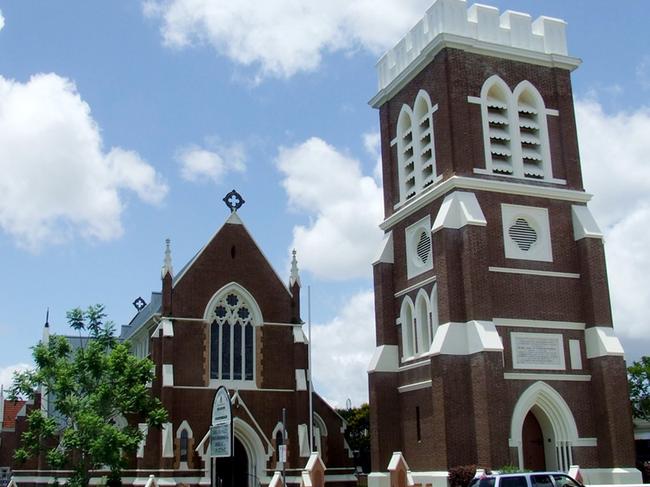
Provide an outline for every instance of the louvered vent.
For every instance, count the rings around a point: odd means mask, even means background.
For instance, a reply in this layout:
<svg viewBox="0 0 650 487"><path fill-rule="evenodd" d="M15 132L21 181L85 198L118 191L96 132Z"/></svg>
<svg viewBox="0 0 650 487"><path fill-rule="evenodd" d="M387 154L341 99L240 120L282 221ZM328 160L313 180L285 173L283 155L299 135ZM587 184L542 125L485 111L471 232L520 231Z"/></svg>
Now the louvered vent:
<svg viewBox="0 0 650 487"><path fill-rule="evenodd" d="M489 130L490 146L490 150L493 172L503 174L513 174L513 169L510 130L507 100L505 96L497 87L493 87L488 94L487 99L487 114Z"/></svg>
<svg viewBox="0 0 650 487"><path fill-rule="evenodd" d="M419 258L423 264L427 263L430 257L431 247L431 239L426 231L422 231L418 240L416 251Z"/></svg>
<svg viewBox="0 0 650 487"><path fill-rule="evenodd" d="M423 100L421 100L422 107L418 107L417 114L424 112L424 115L420 117L419 124L419 133L420 159L422 183L423 188L428 186L433 183L436 175L434 172L434 165L432 137L431 117L429 112L429 108Z"/></svg>
<svg viewBox="0 0 650 487"><path fill-rule="evenodd" d="M401 160L403 175L405 197L409 198L415 195L415 178L414 149L412 125L412 121L410 115L404 115L407 120L403 127L401 135L402 139L401 148Z"/></svg>
<svg viewBox="0 0 650 487"><path fill-rule="evenodd" d="M541 148L541 142L539 118L539 112L533 98L529 94L524 92L520 97L518 101L519 132L520 136L524 177L542 179L544 178L543 160Z"/></svg>
<svg viewBox="0 0 650 487"><path fill-rule="evenodd" d="M524 218L517 218L514 224L509 227L508 233L511 239L516 243L520 250L524 251L528 251L538 238L537 233Z"/></svg>

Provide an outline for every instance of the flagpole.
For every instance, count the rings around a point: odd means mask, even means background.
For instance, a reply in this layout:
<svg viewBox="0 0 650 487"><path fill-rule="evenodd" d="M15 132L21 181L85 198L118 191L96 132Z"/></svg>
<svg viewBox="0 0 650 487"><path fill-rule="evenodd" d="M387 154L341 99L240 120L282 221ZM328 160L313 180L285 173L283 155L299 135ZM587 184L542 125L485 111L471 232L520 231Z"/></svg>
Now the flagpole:
<svg viewBox="0 0 650 487"><path fill-rule="evenodd" d="M308 362L309 406L309 440L310 454L314 451L313 444L313 404L312 369L312 362L311 355L312 345L311 322L311 292L309 284L308 287Z"/></svg>

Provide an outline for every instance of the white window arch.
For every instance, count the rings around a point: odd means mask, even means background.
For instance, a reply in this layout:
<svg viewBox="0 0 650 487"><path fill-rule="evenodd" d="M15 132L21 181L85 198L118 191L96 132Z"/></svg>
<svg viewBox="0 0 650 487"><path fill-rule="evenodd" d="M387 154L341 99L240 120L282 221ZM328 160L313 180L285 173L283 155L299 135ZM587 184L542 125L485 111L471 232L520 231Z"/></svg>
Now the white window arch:
<svg viewBox="0 0 650 487"><path fill-rule="evenodd" d="M405 200L413 196L416 190L416 172L414 155L415 149L413 130L413 113L411 109L408 105L403 105L398 118L397 129L397 139L398 172L400 191L400 199Z"/></svg>
<svg viewBox="0 0 650 487"><path fill-rule="evenodd" d="M415 304L415 325L417 341L417 354L427 353L429 351L431 343L430 310L429 298L426 292L422 288L418 293Z"/></svg>
<svg viewBox="0 0 650 487"><path fill-rule="evenodd" d="M432 105L428 93L424 90L420 90L416 98L414 105L414 126L416 150L416 185L418 190L423 189L435 182L437 174L435 160L435 146L433 130Z"/></svg>
<svg viewBox="0 0 650 487"><path fill-rule="evenodd" d="M176 438L178 441L178 446L179 450L178 455L178 460L180 464L180 468L188 468L189 460L191 457L193 442L191 441L193 438L193 432L187 420L183 420L176 432Z"/></svg>
<svg viewBox="0 0 650 487"><path fill-rule="evenodd" d="M475 169L475 172L562 183L566 181L553 178L546 116L559 114L556 110L547 109L539 92L528 80L521 81L512 92L507 84L497 75L493 75L485 81L481 90L480 98L469 97L469 101L480 104L482 114L486 169Z"/></svg>
<svg viewBox="0 0 650 487"><path fill-rule="evenodd" d="M433 284L431 293L430 302L430 310L431 340L432 342L439 326L438 301L438 293L437 282Z"/></svg>
<svg viewBox="0 0 650 487"><path fill-rule="evenodd" d="M412 108L407 104L403 104L397 121L396 136L390 145L397 145L398 171L400 202L404 202L438 180L435 157L435 147L433 121L432 116L439 106L432 104L428 93L424 90L420 90L417 95Z"/></svg>
<svg viewBox="0 0 650 487"><path fill-rule="evenodd" d="M406 359L414 356L416 352L415 342L416 344L416 336L414 326L414 306L410 297L406 296L402 303L400 316L402 337L402 358Z"/></svg>
<svg viewBox="0 0 650 487"><path fill-rule="evenodd" d="M552 173L547 123L543 99L536 88L529 81L522 81L514 90L513 97L517 104L519 139L522 161L522 169L524 177L543 179Z"/></svg>
<svg viewBox="0 0 650 487"><path fill-rule="evenodd" d="M256 365L255 354L255 328L262 325L262 319L259 307L250 293L244 288L236 283L230 283L215 294L206 308L204 319L210 323L210 379L234 384L243 383L254 383L256 375L255 370Z"/></svg>

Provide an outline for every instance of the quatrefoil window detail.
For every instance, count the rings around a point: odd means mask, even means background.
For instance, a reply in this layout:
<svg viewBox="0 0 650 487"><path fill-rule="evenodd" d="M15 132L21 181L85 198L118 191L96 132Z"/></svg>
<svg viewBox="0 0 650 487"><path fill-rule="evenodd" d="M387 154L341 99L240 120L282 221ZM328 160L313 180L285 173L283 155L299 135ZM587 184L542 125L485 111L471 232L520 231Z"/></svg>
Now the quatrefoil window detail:
<svg viewBox="0 0 650 487"><path fill-rule="evenodd" d="M530 226L529 222L523 218L517 218L514 224L509 227L508 233L511 239L516 243L520 250L525 251L529 251L532 246L537 242L538 236L534 228Z"/></svg>

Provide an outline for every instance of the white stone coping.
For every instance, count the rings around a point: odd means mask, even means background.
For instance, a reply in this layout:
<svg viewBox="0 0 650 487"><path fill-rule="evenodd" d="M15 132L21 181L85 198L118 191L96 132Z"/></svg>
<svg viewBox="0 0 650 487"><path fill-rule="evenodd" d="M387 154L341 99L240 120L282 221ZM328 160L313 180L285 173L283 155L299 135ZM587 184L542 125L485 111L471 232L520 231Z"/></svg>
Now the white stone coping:
<svg viewBox="0 0 650 487"><path fill-rule="evenodd" d="M378 90L383 90L424 56L442 42L445 36L452 36L456 43L474 47L482 47L487 50L510 52L514 51L524 57L537 58L541 57L563 62L574 67L580 63L577 59L568 57L566 37L566 24L563 20L542 16L534 21L528 14L507 10L501 14L497 8L478 4L472 5L468 10L466 0L435 0L422 19L391 49L386 52L377 63L379 81Z"/></svg>

